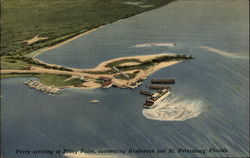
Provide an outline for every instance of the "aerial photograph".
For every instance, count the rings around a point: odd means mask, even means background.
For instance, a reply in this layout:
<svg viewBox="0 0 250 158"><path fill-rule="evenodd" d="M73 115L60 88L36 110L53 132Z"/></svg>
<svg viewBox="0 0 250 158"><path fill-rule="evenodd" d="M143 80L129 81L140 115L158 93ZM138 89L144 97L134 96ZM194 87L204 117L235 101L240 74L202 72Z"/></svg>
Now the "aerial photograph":
<svg viewBox="0 0 250 158"><path fill-rule="evenodd" d="M231 157L242 158L249 157L249 13L249 0L243 0L1 0L1 14L0 22L1 34L0 53L1 91L0 95L1 105L1 148L0 152L1 158L169 158Z"/></svg>

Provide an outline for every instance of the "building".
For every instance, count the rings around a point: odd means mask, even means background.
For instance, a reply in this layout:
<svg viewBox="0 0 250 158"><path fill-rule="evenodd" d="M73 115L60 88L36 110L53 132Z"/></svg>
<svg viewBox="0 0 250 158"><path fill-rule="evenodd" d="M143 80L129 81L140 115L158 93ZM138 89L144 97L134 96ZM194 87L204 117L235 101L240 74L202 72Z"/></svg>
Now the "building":
<svg viewBox="0 0 250 158"><path fill-rule="evenodd" d="M111 82L112 79L107 77L99 77L98 79L102 81L103 82Z"/></svg>
<svg viewBox="0 0 250 158"><path fill-rule="evenodd" d="M27 66L26 68L25 66L25 70L33 70L35 69L31 66Z"/></svg>
<svg viewBox="0 0 250 158"><path fill-rule="evenodd" d="M109 88L114 84L111 82L103 82L102 85L103 88Z"/></svg>

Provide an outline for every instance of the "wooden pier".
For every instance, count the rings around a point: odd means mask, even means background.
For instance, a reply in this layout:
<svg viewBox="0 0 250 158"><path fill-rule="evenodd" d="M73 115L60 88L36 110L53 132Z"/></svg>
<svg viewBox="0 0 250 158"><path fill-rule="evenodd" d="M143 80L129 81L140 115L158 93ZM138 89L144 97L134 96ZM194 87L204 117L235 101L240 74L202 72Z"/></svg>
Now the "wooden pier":
<svg viewBox="0 0 250 158"><path fill-rule="evenodd" d="M167 89L171 89L171 87L165 86L160 86L154 85L150 85L149 87L150 89L159 90Z"/></svg>
<svg viewBox="0 0 250 158"><path fill-rule="evenodd" d="M147 91L141 90L140 93L145 95L152 96L154 94L152 93Z"/></svg>
<svg viewBox="0 0 250 158"><path fill-rule="evenodd" d="M47 86L40 82L41 81L35 80L30 80L32 79L25 81L24 84L26 85L30 88L32 88L42 92L45 94L53 95L58 94L59 94L64 90L53 86Z"/></svg>

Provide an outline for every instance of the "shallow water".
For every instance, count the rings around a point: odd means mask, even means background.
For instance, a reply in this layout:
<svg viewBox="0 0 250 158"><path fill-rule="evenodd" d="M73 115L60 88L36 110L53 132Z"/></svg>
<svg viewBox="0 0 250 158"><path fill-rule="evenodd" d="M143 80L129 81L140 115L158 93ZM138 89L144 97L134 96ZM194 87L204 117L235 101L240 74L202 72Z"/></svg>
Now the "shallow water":
<svg viewBox="0 0 250 158"><path fill-rule="evenodd" d="M177 1L161 8L138 15L106 26L84 37L75 40L53 50L47 51L37 57L46 62L81 68L90 68L105 60L123 56L148 54L169 53L193 55L195 59L186 61L158 71L149 76L140 88L132 90L125 90L116 88L87 90L67 89L62 94L55 97L44 95L23 85L25 78L17 78L5 79L1 80L2 124L2 135L3 155L8 158L25 157L15 154L16 149L48 149L69 148L79 150L83 148L104 149L127 149L132 148L151 149L172 148L192 149L227 148L228 152L224 153L211 152L204 154L196 153L126 154L131 157L140 157L144 156L153 157L168 157L172 156L185 157L208 157L229 156L240 157L248 155L249 131L249 88L248 25L248 1L203 1L192 0L188 1ZM139 94L139 90L146 88L152 78L176 78L176 84L172 86L172 94L155 109L143 110L142 106L146 97ZM160 47L154 45L150 47L133 47L136 45L150 43L174 43L178 45L171 47ZM223 55L200 47L204 46L217 49L233 55ZM92 98L101 101L97 104L90 104ZM48 154L45 157L62 157ZM244 57L238 58L232 57L239 54ZM31 157L40 157L33 154Z"/></svg>

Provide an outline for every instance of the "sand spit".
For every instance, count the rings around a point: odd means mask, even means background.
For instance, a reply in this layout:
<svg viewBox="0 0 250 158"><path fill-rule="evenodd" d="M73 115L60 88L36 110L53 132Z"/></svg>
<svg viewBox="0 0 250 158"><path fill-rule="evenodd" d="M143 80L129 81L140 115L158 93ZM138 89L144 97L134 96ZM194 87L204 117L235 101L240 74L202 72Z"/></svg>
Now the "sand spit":
<svg viewBox="0 0 250 158"><path fill-rule="evenodd" d="M246 59L250 58L249 57L245 55L239 53L235 53L229 52L222 50L206 46L200 46L199 48L205 49L214 53L215 53L225 56L233 58Z"/></svg>
<svg viewBox="0 0 250 158"><path fill-rule="evenodd" d="M141 44L139 44L132 46L134 47L138 47L136 48L143 47L173 47L177 44L173 43L145 43Z"/></svg>
<svg viewBox="0 0 250 158"><path fill-rule="evenodd" d="M101 63L93 69L84 69L82 70L98 71L108 70L111 68L106 67L107 64L113 62L125 59L138 59L142 62L148 60L161 56L168 55L172 55L170 54L155 54L151 55L145 55L135 56L121 57L113 59L108 60ZM127 62L122 64L126 64L126 66L134 65L134 61L133 63L131 62Z"/></svg>

